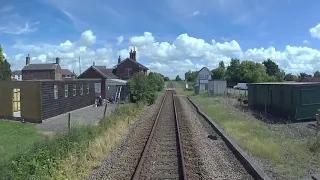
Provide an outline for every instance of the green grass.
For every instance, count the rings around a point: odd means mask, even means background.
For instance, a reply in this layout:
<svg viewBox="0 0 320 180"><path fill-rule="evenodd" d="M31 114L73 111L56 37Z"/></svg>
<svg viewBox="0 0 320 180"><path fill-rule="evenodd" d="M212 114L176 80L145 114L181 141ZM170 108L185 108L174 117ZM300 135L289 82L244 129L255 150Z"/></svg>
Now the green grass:
<svg viewBox="0 0 320 180"><path fill-rule="evenodd" d="M131 106L124 105L120 106L111 116L109 116L98 124L86 126L84 125L79 125L71 129L71 134L63 134L52 137L48 136L43 140L33 144L33 146L20 153L14 155L2 164L0 164L0 175L5 179L21 179L25 180L32 179L86 179L86 178L93 168L97 167L112 148L118 145L122 136L127 132L128 127L132 124L134 119L142 115L146 106L140 104L130 105Z"/></svg>
<svg viewBox="0 0 320 180"><path fill-rule="evenodd" d="M276 174L281 178L278 179L300 179L303 177L308 176L308 171L312 171L314 173L320 173L320 161L319 148L313 144L314 139L310 139L300 142L297 139L288 137L282 133L288 127L282 126L277 128L273 126L265 124L256 120L253 116L246 114L246 113L231 106L226 99L222 97L214 98L204 98L200 96L191 96L190 98L198 105L199 105L203 112L213 119L240 147L259 159L262 160L266 160ZM181 87L177 90L185 94L186 93ZM316 148L313 152L309 151L311 146Z"/></svg>
<svg viewBox="0 0 320 180"><path fill-rule="evenodd" d="M2 120L0 120L0 161L4 160L9 159L17 153L26 149L35 142L40 140L45 137L44 136L43 134L37 132L35 126L37 125L32 124L17 122Z"/></svg>

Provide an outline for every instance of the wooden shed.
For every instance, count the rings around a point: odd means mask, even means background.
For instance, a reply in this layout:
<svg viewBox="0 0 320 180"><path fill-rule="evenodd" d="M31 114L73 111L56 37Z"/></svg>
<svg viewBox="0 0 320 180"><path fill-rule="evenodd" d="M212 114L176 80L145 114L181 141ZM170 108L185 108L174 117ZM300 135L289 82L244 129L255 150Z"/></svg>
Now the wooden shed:
<svg viewBox="0 0 320 180"><path fill-rule="evenodd" d="M79 80L48 80L26 81L11 81L1 82L0 87L0 100L1 104L0 113L0 119L7 119L20 120L24 119L26 121L36 123L40 123L44 120L61 114L94 104L95 98L95 90L94 83L99 82L100 79L83 79Z"/></svg>
<svg viewBox="0 0 320 180"><path fill-rule="evenodd" d="M315 117L316 110L320 108L320 83L305 82L303 83L296 82L292 83L254 83L248 84L248 103L249 107L255 109L265 111L269 114L288 119L298 121L312 119Z"/></svg>

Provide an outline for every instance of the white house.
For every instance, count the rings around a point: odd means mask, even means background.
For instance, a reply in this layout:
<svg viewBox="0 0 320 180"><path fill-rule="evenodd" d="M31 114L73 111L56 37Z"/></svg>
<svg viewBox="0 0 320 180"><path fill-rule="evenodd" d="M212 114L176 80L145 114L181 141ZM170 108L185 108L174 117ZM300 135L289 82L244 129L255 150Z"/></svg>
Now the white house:
<svg viewBox="0 0 320 180"><path fill-rule="evenodd" d="M20 70L15 70L17 71L13 71L11 74L11 79L14 80L21 81L22 79L22 74Z"/></svg>
<svg viewBox="0 0 320 180"><path fill-rule="evenodd" d="M211 82L212 77L212 73L207 67L203 67L198 73L196 79L196 87L198 84L199 88L199 91L206 90L208 90L208 84L210 80Z"/></svg>

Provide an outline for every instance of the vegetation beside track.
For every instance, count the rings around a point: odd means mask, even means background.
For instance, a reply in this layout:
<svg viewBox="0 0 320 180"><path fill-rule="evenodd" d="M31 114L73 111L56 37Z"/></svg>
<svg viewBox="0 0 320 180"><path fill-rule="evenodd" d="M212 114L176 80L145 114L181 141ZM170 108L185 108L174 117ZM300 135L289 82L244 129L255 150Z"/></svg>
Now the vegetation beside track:
<svg viewBox="0 0 320 180"><path fill-rule="evenodd" d="M295 124L281 125L272 125L263 123L255 118L251 115L234 107L232 103L238 102L232 98L228 99L223 97L212 98L204 96L190 96L190 91L185 91L182 83L177 88L178 93L184 95L189 95L192 100L227 133L239 146L250 154L268 169L270 168L272 172L268 172L269 175L272 174L278 177L275 179L298 179L315 174L320 173L320 147L314 137L314 131L311 130L304 126Z"/></svg>

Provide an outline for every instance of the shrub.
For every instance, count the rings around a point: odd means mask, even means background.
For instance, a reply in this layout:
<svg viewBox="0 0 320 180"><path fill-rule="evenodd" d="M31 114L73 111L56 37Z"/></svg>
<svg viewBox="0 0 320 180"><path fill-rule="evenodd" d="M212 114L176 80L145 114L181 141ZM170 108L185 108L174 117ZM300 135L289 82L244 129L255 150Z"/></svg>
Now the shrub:
<svg viewBox="0 0 320 180"><path fill-rule="evenodd" d="M164 84L164 79L162 75L158 73L150 72L148 76L148 78L150 82L151 87L153 87L155 91L159 91L163 90L164 86L165 82Z"/></svg>
<svg viewBox="0 0 320 180"><path fill-rule="evenodd" d="M203 98L210 97L210 95L208 91L200 91L199 95L201 95L199 96Z"/></svg>
<svg viewBox="0 0 320 180"><path fill-rule="evenodd" d="M141 73L136 73L129 79L128 84L130 92L130 96L131 102L135 103L138 102L144 102L150 104L148 105L153 104L156 98L156 95L155 88L152 87L152 85L151 81L148 77Z"/></svg>

